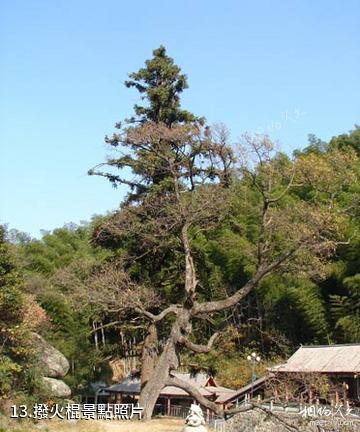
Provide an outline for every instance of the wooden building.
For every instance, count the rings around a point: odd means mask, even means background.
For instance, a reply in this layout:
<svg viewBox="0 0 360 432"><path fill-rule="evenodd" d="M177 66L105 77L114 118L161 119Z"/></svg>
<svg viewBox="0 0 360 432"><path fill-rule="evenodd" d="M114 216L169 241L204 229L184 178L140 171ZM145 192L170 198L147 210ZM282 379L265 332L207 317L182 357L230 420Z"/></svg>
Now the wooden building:
<svg viewBox="0 0 360 432"><path fill-rule="evenodd" d="M155 408L155 414L179 416L187 416L189 406L194 402L194 398L185 391L179 388L172 386L167 386L162 389ZM203 396L216 403L224 405L223 401L231 397L231 395L235 394L235 390L229 389L218 385L213 377L209 377L202 373L198 373L194 375L187 373L173 373L178 379L189 382L196 387ZM108 403L137 403L140 392L140 379L136 376L130 375L122 380L121 382L102 389L99 395L104 401L104 395L106 395Z"/></svg>
<svg viewBox="0 0 360 432"><path fill-rule="evenodd" d="M301 346L285 363L274 367L269 370L271 374L280 377L290 377L295 376L302 377L305 382L307 376L314 375L325 376L332 389L330 399L323 402L336 404L336 405L349 403L353 405L360 405L360 344L346 344L343 345ZM304 395L310 403L314 402L319 397L316 393L309 385L309 389Z"/></svg>
<svg viewBox="0 0 360 432"><path fill-rule="evenodd" d="M225 408L232 408L252 399L262 400L264 398L266 383L268 376L264 376L257 379L253 382L246 385L230 394L224 394L219 396L218 403L222 403Z"/></svg>

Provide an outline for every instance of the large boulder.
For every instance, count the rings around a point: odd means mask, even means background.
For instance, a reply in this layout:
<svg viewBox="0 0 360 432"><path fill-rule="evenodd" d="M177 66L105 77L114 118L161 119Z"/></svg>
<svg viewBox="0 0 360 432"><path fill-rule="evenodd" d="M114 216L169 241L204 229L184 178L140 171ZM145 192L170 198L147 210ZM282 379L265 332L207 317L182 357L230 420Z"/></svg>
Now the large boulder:
<svg viewBox="0 0 360 432"><path fill-rule="evenodd" d="M67 373L69 369L69 363L65 356L59 351L46 341L37 333L32 333L34 344L38 352L39 358L39 362L42 369L43 375L54 378L60 377L64 377Z"/></svg>
<svg viewBox="0 0 360 432"><path fill-rule="evenodd" d="M71 395L71 390L69 386L64 382L61 380L56 379L47 377L43 377L43 382L46 389L51 395L52 396L60 398L64 398L72 396Z"/></svg>

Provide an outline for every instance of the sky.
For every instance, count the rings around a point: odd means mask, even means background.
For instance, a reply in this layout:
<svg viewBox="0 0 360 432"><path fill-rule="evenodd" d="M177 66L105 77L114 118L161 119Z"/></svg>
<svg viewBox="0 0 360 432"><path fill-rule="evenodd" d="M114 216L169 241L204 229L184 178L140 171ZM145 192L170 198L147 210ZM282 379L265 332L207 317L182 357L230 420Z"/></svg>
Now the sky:
<svg viewBox="0 0 360 432"><path fill-rule="evenodd" d="M132 114L132 107L139 99L134 89L126 89L123 83L128 73L138 70L160 44L165 45L169 54L188 76L189 86L182 98L183 107L207 119L208 123L223 122L230 128L234 143L243 133L268 133L286 153L306 146L308 133L312 133L325 140L350 130L360 119L360 1L306 0L221 0L146 1L94 0L0 0L0 222L39 238L42 230L51 230L66 223L90 220L91 216L115 210L127 192L125 188L114 189L104 178L87 175L88 169L101 162L111 153L104 143L104 135L114 132L114 123Z"/></svg>

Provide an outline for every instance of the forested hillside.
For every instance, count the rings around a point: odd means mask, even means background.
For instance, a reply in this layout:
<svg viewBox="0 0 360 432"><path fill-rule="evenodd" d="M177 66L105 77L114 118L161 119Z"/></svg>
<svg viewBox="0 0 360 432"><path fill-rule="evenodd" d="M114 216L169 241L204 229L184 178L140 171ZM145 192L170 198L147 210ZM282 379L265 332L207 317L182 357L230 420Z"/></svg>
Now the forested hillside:
<svg viewBox="0 0 360 432"><path fill-rule="evenodd" d="M127 86L136 88L147 102L145 106L135 106L134 118L118 125L119 132L105 139L115 152L122 146L129 153L117 152L101 168L90 172L106 177L114 185L125 182L129 187L129 194L116 212L91 218L89 223L78 226L71 224L46 233L38 241L21 232L0 230L0 397L12 399L43 394L37 383L36 362L28 345L28 332L37 331L69 358L71 369L66 379L75 396L89 392L89 385L97 380L110 381L109 361L129 356L129 348L124 341L133 341L132 350L151 372L175 319L170 313L159 326L153 318L169 307L183 303L189 270L196 281L196 292L191 299L196 305L231 297L257 274L258 268L280 260L284 251L289 255L276 267L270 269L240 301L192 320L191 343L205 344L214 332L217 336L210 353L180 351L180 367L205 370L216 375L224 385L237 387L249 382L250 372L246 357L253 349L262 356L258 375L269 365L287 357L301 344L347 343L360 341L360 162L360 127L333 138L327 143L312 135L302 148L290 155L277 150L268 137L246 135L240 143L232 144L226 127L206 125L205 119L182 109L179 96L187 87L186 77L166 54L160 47L142 69L130 75ZM184 213L186 232L178 220L177 198ZM176 163L176 182L165 164ZM158 143L155 153L143 143Z"/></svg>

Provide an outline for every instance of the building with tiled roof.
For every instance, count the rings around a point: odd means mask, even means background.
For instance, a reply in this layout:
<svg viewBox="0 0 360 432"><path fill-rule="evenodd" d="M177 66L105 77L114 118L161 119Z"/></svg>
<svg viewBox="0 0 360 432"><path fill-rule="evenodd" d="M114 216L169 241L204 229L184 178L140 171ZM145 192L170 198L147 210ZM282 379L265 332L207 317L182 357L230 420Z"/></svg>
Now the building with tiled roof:
<svg viewBox="0 0 360 432"><path fill-rule="evenodd" d="M334 403L338 404L348 401L356 405L360 405L360 344L344 344L342 345L301 346L285 363L276 366L269 369L269 372L273 374L293 376L305 376L308 374L318 374L325 375L334 389ZM313 397L309 395L310 401Z"/></svg>
<svg viewBox="0 0 360 432"><path fill-rule="evenodd" d="M173 373L174 376L195 386L203 396L216 403L223 405L223 401L229 399L233 393L235 395L235 390L220 386L218 386L214 378L203 373L192 374L188 373ZM165 386L162 390L156 405L157 412L163 414L170 415L173 409L188 408L194 402L194 398L184 390L174 386ZM109 402L124 403L131 403L136 402L139 396L141 386L139 377L130 375L123 379L120 383L112 385L103 389L104 394L106 393L109 397Z"/></svg>

